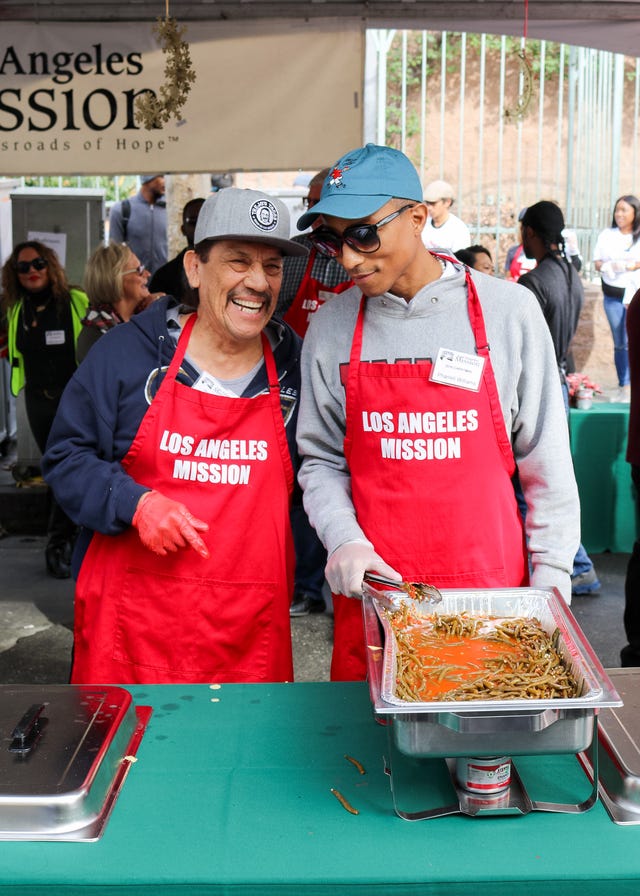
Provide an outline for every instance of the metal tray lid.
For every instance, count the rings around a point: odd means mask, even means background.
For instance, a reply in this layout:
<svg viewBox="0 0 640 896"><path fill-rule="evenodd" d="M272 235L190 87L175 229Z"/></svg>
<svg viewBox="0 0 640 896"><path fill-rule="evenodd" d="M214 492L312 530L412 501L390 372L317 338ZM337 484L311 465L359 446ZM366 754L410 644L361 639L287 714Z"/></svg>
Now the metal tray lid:
<svg viewBox="0 0 640 896"><path fill-rule="evenodd" d="M598 780L600 797L613 821L622 825L640 825L640 668L607 669L624 701L623 707L603 710L599 717L598 740ZM579 756L589 776L593 780L593 757L586 751Z"/></svg>
<svg viewBox="0 0 640 896"><path fill-rule="evenodd" d="M135 708L128 690L112 686L60 685L0 685L0 839L48 839L93 840L99 837L133 758L151 712L145 707Z"/></svg>
<svg viewBox="0 0 640 896"><path fill-rule="evenodd" d="M621 706L622 702L613 684L564 600L557 589L550 590L527 588L481 589L442 589L443 600L440 604L422 609L417 601L406 600L420 612L445 614L467 612L473 615L520 616L538 619L550 636L557 629L560 635L559 646L566 662L582 685L581 696L570 698L511 700L494 700L410 702L395 697L396 645L389 621L383 608L375 599L375 593L364 589L363 596L363 609L370 691L375 711L380 714L457 712L462 713L530 712L547 709L567 709L596 711L603 707Z"/></svg>
<svg viewBox="0 0 640 896"><path fill-rule="evenodd" d="M623 669L608 669L608 673L621 693L624 703L622 707L604 710L599 717L601 742L609 747L611 753L616 759L626 778L634 779L638 798L638 812L640 812L640 668L627 668Z"/></svg>

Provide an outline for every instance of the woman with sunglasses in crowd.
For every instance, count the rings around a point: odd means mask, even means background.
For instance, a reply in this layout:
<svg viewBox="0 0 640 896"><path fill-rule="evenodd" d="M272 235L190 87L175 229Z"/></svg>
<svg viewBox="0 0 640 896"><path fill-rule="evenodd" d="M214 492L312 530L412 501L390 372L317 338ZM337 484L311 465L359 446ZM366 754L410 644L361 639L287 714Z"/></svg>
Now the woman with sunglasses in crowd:
<svg viewBox="0 0 640 896"><path fill-rule="evenodd" d="M47 440L63 390L77 367L76 345L88 304L88 298L81 290L69 287L65 272L54 251L39 241L31 240L17 244L2 268L3 307L7 318L9 360L11 368L11 390L16 397L24 387L26 411L32 433L40 451L44 452ZM45 554L47 571L56 578L70 577L70 559L75 527L52 497L48 531L48 541Z"/></svg>
<svg viewBox="0 0 640 896"><path fill-rule="evenodd" d="M112 242L106 246L99 246L90 257L85 268L84 285L90 304L89 310L83 321L83 328L78 339L77 352L78 362L82 361L92 346L104 334L119 324L129 320L133 314L144 309L152 299L147 286L149 273L128 245Z"/></svg>

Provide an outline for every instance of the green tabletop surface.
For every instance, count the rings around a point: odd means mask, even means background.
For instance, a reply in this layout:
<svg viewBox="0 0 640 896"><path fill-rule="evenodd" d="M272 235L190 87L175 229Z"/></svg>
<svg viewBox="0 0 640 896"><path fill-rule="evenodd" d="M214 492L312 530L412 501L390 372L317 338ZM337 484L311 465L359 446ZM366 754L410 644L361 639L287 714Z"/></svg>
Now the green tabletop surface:
<svg viewBox="0 0 640 896"><path fill-rule="evenodd" d="M383 771L388 732L374 718L365 683L197 686L141 686L130 689L137 705L152 705L153 715L101 840L93 842L0 842L0 894L63 896L222 894L226 896L352 894L473 894L477 896L632 894L640 892L640 826L614 825L601 803L581 815L533 812L523 816L483 817L454 816L418 822L406 822L394 814L388 775ZM518 767L533 798L571 801L590 791L586 776L574 755L519 757ZM336 787L360 813L348 814L330 791ZM345 753L359 760L366 773L345 759ZM441 759L434 776L445 772Z"/></svg>
<svg viewBox="0 0 640 896"><path fill-rule="evenodd" d="M570 409L571 447L581 503L582 542L588 553L601 553L605 551L626 553L632 550L636 532L635 513L630 468L625 458L627 439L629 404L595 403L590 410Z"/></svg>

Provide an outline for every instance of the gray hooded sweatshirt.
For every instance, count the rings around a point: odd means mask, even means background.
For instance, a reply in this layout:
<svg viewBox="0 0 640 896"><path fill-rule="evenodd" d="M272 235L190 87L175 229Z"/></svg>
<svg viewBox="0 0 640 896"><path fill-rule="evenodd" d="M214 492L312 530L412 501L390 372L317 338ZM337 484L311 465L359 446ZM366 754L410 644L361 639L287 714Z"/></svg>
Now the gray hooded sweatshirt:
<svg viewBox="0 0 640 896"><path fill-rule="evenodd" d="M580 539L580 507L569 444L569 435L555 354L549 331L535 296L524 287L472 271L482 309L503 417L511 442L527 504L526 533L532 574L531 585L538 588L558 587L567 602L571 599L570 575ZM345 391L340 374L341 365L348 365L361 294L355 287L326 303L313 317L303 345L301 402L297 438L303 465L298 478L304 490L304 504L310 520L330 554L349 541L367 541L351 500L350 475L343 451L345 431ZM367 299L363 336L362 361L435 358L440 348L475 354L475 346L467 308L467 293L463 266L448 264L442 277L421 289L409 302L390 293ZM478 520L479 529L490 524L490 520ZM428 496L424 496L424 512L428 512Z"/></svg>

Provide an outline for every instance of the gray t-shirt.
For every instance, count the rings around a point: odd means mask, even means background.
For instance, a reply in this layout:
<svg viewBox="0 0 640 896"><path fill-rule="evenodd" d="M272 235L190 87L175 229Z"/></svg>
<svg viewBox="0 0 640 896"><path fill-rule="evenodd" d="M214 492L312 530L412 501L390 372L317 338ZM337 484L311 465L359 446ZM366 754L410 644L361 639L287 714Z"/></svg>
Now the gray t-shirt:
<svg viewBox="0 0 640 896"><path fill-rule="evenodd" d="M264 357L249 371L240 377L229 380L216 379L223 389L231 396L241 397L264 363ZM167 325L170 336L176 346L182 330L178 316L182 313L180 306L172 306L167 309ZM206 372L194 362L187 352L185 356L185 361L188 365L195 381ZM266 334L272 348L274 348L272 335L268 330Z"/></svg>

